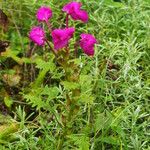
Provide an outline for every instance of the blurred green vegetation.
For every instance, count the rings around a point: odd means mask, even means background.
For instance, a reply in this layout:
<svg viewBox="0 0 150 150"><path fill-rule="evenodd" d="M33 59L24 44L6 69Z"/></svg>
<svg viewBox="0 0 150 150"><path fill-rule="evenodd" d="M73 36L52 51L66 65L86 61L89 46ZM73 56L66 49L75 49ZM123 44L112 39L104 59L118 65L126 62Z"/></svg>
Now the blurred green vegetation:
<svg viewBox="0 0 150 150"><path fill-rule="evenodd" d="M77 38L80 32L85 32L93 34L97 38L99 43L96 47L96 55L92 58L81 56L83 67L82 72L87 73L94 81L93 93L95 100L92 105L83 105L78 123L74 127L77 134L69 136L64 146L64 149L95 150L149 150L150 148L150 84L150 0L124 0L120 3L109 0L79 0L83 3L83 7L89 14L89 22L85 25L79 22L74 23L72 20L71 24L81 29L76 33ZM47 113L47 110L35 109L30 102L25 100L28 95L24 97L23 94L30 90L30 83L36 79L38 71L34 64L30 64L30 59L25 59L28 51L33 45L28 38L28 34L32 26L39 24L35 19L36 10L42 5L50 6L54 12L54 16L51 21L54 28L62 27L65 17L61 10L62 6L69 1L65 0L45 0L41 1L35 0L0 0L0 7L8 17L9 21L8 29L5 33L0 27L0 40L6 40L10 42L10 46L8 47L6 56L0 56L0 111L2 118L0 114L0 149L24 150L28 149L37 150L43 150L56 149L54 147L56 140L53 134L57 134L61 130L59 126L55 126L55 120L51 119L55 116ZM44 59L47 55L47 49L37 48L34 54ZM87 119L91 119L91 125L84 127L82 126L87 123ZM39 88L34 91L35 96L41 92ZM22 64L22 60L26 62L27 67ZM55 75L59 77L59 70L57 70ZM48 77L43 81L46 86ZM85 76L85 83L89 80ZM62 92L59 88L60 94ZM57 83L57 79L54 81ZM10 136L5 136L7 134Z"/></svg>

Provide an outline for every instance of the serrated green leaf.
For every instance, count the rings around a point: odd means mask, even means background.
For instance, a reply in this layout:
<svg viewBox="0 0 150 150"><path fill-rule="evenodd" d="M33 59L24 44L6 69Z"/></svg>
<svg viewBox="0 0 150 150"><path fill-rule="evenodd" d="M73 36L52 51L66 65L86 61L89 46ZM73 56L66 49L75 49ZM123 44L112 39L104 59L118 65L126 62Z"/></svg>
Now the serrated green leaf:
<svg viewBox="0 0 150 150"><path fill-rule="evenodd" d="M98 131L99 131L103 129L108 129L109 128L111 123L113 119L113 117L108 111L105 115L105 113L101 113L96 116L95 125L95 132Z"/></svg>
<svg viewBox="0 0 150 150"><path fill-rule="evenodd" d="M41 59L37 59L36 62L37 66L36 67L40 69L53 71L55 68L55 64L51 61L49 61L47 62Z"/></svg>
<svg viewBox="0 0 150 150"><path fill-rule="evenodd" d="M88 103L92 104L95 98L93 98L95 97L86 93L82 93L79 99L80 102L84 103Z"/></svg>
<svg viewBox="0 0 150 150"><path fill-rule="evenodd" d="M32 107L37 107L37 109L44 108L45 107L45 103L41 98L40 96L36 96L34 93L34 95L30 93L31 94L28 94L24 95L24 97L28 103L32 105Z"/></svg>
<svg viewBox="0 0 150 150"><path fill-rule="evenodd" d="M73 141L74 141L75 144L78 148L78 150L89 150L90 143L89 142L89 137L85 136L87 135L81 134L79 135L73 135L67 136Z"/></svg>
<svg viewBox="0 0 150 150"><path fill-rule="evenodd" d="M119 136L120 134L123 139L125 136L125 134L121 126L112 126L111 129L117 133L118 133Z"/></svg>
<svg viewBox="0 0 150 150"><path fill-rule="evenodd" d="M118 137L110 136L108 137L104 137L99 140L102 142L103 142L114 145L120 145L120 143L118 139Z"/></svg>
<svg viewBox="0 0 150 150"><path fill-rule="evenodd" d="M105 125L107 121L107 119L104 115L103 113L99 114L98 114L95 121L95 131L101 130L101 129L105 128Z"/></svg>
<svg viewBox="0 0 150 150"><path fill-rule="evenodd" d="M92 77L87 75L81 75L80 78L80 84L82 92L84 92L91 91L92 87Z"/></svg>
<svg viewBox="0 0 150 150"><path fill-rule="evenodd" d="M48 99L50 100L56 98L59 93L59 89L56 87L51 87L45 86L41 94L42 95L48 95Z"/></svg>
<svg viewBox="0 0 150 150"><path fill-rule="evenodd" d="M79 88L79 84L74 82L62 81L61 83L64 87L66 90L73 90Z"/></svg>

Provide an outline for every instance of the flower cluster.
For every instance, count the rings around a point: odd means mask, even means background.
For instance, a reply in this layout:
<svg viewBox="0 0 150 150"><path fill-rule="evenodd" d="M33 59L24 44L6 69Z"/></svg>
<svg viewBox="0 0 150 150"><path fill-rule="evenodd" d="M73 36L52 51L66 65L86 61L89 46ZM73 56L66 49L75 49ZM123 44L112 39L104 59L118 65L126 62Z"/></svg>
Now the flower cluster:
<svg viewBox="0 0 150 150"><path fill-rule="evenodd" d="M72 19L76 20L80 20L84 22L87 22L88 20L88 15L86 11L82 10L81 9L82 4L78 2L71 2L67 4L63 7L63 9L62 10L72 17Z"/></svg>
<svg viewBox="0 0 150 150"><path fill-rule="evenodd" d="M75 28L73 27L68 27L68 24L67 24L69 16L74 20L79 20L85 23L88 21L88 13L84 10L81 9L82 4L79 2L70 2L64 6L62 10L62 11L67 13L66 22L66 28L60 29L54 29L53 31L50 25L49 20L52 16L53 14L51 8L44 6L40 7L37 12L36 15L37 20L40 22L45 22L48 26L50 28L52 39L54 46L55 51L59 50L68 46L69 42L69 40L73 37L75 30ZM83 49L84 53L90 56L93 56L94 54L94 46L97 42L97 41L93 35L85 33L82 33L80 36L81 39L78 42L81 48ZM29 38L35 43L39 46L44 46L47 40L45 34L45 32L43 28L37 26L32 28L29 34Z"/></svg>
<svg viewBox="0 0 150 150"><path fill-rule="evenodd" d="M36 15L37 19L39 22L42 21L48 22L48 21L52 16L52 11L49 7L41 6L43 7L39 8Z"/></svg>
<svg viewBox="0 0 150 150"><path fill-rule="evenodd" d="M53 30L52 33L52 37L54 45L54 47L56 50L60 49L64 47L68 44L68 41L72 38L75 31L76 30L72 27L73 28L58 29Z"/></svg>
<svg viewBox="0 0 150 150"><path fill-rule="evenodd" d="M45 34L44 30L40 27L33 27L29 34L30 39L35 43L40 46L43 46L45 43Z"/></svg>

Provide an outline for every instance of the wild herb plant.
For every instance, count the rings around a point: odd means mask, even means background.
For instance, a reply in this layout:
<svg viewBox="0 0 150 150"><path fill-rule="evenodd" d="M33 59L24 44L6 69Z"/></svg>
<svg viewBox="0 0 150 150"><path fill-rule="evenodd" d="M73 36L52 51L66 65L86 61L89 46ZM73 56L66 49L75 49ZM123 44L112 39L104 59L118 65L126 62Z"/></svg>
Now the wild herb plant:
<svg viewBox="0 0 150 150"><path fill-rule="evenodd" d="M53 30L66 28L66 12L62 12L62 8L69 1L46 0L42 1L32 0L15 0L11 1L5 0L1 0L0 7L8 17L10 22L8 32L1 34L0 40L6 40L10 42L10 45L5 52L0 53L0 112L4 115L0 115L0 149L13 149L20 150L31 149L35 150L48 149L56 149L62 146L62 149L83 149L100 150L109 149L116 150L120 149L131 150L149 150L149 145L150 141L149 134L149 123L150 119L149 114L149 79L150 75L149 70L150 43L149 40L150 0L123 0L119 3L112 0L78 0L83 3L82 10L86 10L89 16L88 23L83 23L83 21L75 21L69 16L69 27L76 28L73 36L68 43L70 49L68 61L68 65L70 69L66 71L71 75L72 68L71 64L77 67L79 72L79 80L76 82L66 80L66 73L61 63L65 54L65 47L61 50L57 49L54 44L51 33L46 22L39 22L35 17L35 13L42 5L51 7L52 11L52 16L49 21ZM100 43L95 48L95 52L94 56L88 56L84 54L80 42L80 35L83 33L90 33L96 36L97 42L100 38ZM29 31L31 27L36 25L44 30L44 34L50 45L50 47L44 39L44 46L38 46L29 40ZM67 92L71 98L79 99L72 109L77 111L73 113L71 123L66 122L68 119L68 111L71 105L67 100ZM72 91L76 89L81 89L79 97L72 95ZM64 128L66 123L67 133L63 140ZM74 53L74 46L78 46L78 53ZM52 50L53 48L58 53L56 58ZM70 82L76 83L78 84L70 84Z"/></svg>
<svg viewBox="0 0 150 150"><path fill-rule="evenodd" d="M54 127L51 132L54 138L53 145L56 149L61 149L65 146L67 149L66 141L73 142L74 146L73 138L72 136L76 136L80 134L84 138L88 138L88 135L83 134L82 129L89 126L92 123L90 117L84 120L82 120L84 117L81 111L81 107L85 105L87 106L85 113L90 113L90 108L94 100L94 96L92 92L93 88L93 82L92 78L87 73L82 71L82 60L80 59L79 46L80 46L84 53L89 57L94 55L94 46L97 42L93 35L86 33L81 33L80 36L78 35L73 36L79 27L73 27L70 22L72 19L81 21L84 23L88 23L88 13L81 8L82 4L78 2L70 2L63 7L62 11L66 13L66 21L63 28L59 29L53 29L52 24L49 20L53 17L51 8L45 6L41 6L38 10L36 16L38 21L42 23L41 26L36 26L31 29L29 36L32 41L39 46L43 46L47 44L47 48L48 48L50 52L45 59L35 58L36 67L40 69L40 71L37 77L33 83L29 92L24 94L24 98L35 107L37 107L37 110L44 110L48 111L47 115L53 116L52 120ZM48 72L50 73L51 79L51 84L42 85L43 81ZM44 31L44 27L45 23L47 26L48 32ZM55 126L59 126L59 130L55 131ZM59 71L59 77L56 76ZM86 145L87 149L89 146L87 143ZM49 37L45 36L49 34ZM57 79L57 81L54 80Z"/></svg>

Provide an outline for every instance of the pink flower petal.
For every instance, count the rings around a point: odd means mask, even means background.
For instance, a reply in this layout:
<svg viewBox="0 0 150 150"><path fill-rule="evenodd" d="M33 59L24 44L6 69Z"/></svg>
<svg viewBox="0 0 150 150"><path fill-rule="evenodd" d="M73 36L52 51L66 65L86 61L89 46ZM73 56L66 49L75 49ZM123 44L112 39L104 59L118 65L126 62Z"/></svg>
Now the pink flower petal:
<svg viewBox="0 0 150 150"><path fill-rule="evenodd" d="M72 17L72 19L76 20L80 20L85 23L86 22L88 21L88 13L85 11L81 9L82 4L78 2L71 2L67 4L63 7L63 9L62 10L66 12L66 13Z"/></svg>
<svg viewBox="0 0 150 150"><path fill-rule="evenodd" d="M52 31L52 37L54 45L54 48L57 50L62 48L66 46L67 46L67 45L69 41L73 36L73 34L75 31L75 29L73 28L66 28L64 29L56 29Z"/></svg>
<svg viewBox="0 0 150 150"><path fill-rule="evenodd" d="M82 5L81 3L77 2L71 2L67 4L62 8L64 9L61 9L69 14L72 14L75 10L79 10Z"/></svg>
<svg viewBox="0 0 150 150"><path fill-rule="evenodd" d="M74 20L80 20L85 23L88 21L88 15L86 11L82 10L78 10L76 13L72 13L71 16Z"/></svg>
<svg viewBox="0 0 150 150"><path fill-rule="evenodd" d="M94 46L97 42L97 41L93 35L89 34L86 34L84 33L80 35L81 39L80 41L80 45L84 52L86 54L90 56L93 56L94 54Z"/></svg>
<svg viewBox="0 0 150 150"><path fill-rule="evenodd" d="M39 22L40 21L46 21L47 22L52 16L52 11L49 7L43 6L39 8L37 12L36 16Z"/></svg>
<svg viewBox="0 0 150 150"><path fill-rule="evenodd" d="M45 34L44 30L40 27L33 27L30 32L29 34L29 38L35 43L40 46L43 46L45 43Z"/></svg>

